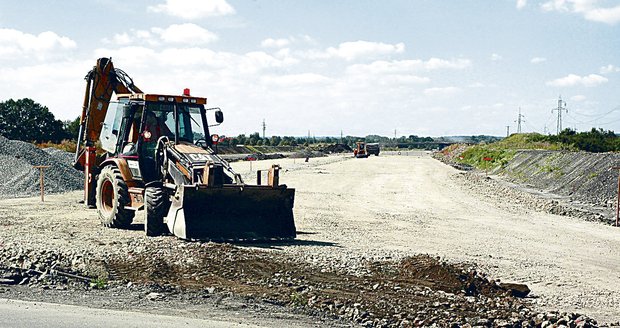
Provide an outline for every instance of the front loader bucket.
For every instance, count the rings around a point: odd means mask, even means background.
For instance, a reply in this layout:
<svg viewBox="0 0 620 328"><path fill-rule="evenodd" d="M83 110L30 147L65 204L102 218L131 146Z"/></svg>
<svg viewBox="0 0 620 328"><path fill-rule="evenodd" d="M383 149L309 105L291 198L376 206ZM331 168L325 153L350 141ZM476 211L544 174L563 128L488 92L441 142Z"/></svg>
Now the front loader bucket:
<svg viewBox="0 0 620 328"><path fill-rule="evenodd" d="M178 186L166 219L169 230L175 235L183 239L198 240L253 240L292 239L296 237L296 231L293 216L294 190L282 186L274 188L266 186L252 186L226 185L218 187L198 186L186 186Z"/></svg>

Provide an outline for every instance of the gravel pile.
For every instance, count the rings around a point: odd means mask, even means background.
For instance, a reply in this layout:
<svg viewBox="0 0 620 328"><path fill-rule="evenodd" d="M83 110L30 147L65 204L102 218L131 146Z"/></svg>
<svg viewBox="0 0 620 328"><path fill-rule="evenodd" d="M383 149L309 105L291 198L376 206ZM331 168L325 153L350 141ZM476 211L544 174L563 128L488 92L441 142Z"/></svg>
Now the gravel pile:
<svg viewBox="0 0 620 328"><path fill-rule="evenodd" d="M45 193L60 193L83 188L83 174L71 167L71 154L58 150L42 150L27 142L10 140L0 135L0 198L7 198L31 196L37 195L40 191L39 176L39 169L33 166L51 166L45 170Z"/></svg>

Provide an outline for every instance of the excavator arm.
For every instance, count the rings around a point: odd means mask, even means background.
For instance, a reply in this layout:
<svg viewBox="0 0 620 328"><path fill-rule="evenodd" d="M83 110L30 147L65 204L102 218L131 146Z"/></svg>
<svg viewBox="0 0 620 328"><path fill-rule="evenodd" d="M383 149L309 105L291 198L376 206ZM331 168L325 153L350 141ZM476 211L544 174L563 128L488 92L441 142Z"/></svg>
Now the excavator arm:
<svg viewBox="0 0 620 328"><path fill-rule="evenodd" d="M85 144L87 146L92 145L96 142L100 135L102 127L108 108L113 93L119 94L138 93L143 93L140 89L133 84L133 80L123 71L119 69L115 69L110 58L99 58L97 63L90 72L86 75L85 80L87 81L81 117L80 131L78 141Z"/></svg>
<svg viewBox="0 0 620 328"><path fill-rule="evenodd" d="M111 58L99 58L96 65L88 73L85 78L86 82L86 86L80 122L80 126L75 155L74 167L85 172L85 201L89 207L94 205L94 189L95 145L100 136L102 128L102 123L104 122L113 93L119 94L142 93L140 89L133 84L133 80L122 70L114 68Z"/></svg>

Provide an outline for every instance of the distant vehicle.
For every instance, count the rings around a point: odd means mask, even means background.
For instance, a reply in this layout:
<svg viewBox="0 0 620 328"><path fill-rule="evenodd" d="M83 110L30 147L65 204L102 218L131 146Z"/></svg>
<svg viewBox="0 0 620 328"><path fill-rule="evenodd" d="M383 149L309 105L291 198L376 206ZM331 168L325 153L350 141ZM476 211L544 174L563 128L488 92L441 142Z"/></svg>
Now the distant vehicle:
<svg viewBox="0 0 620 328"><path fill-rule="evenodd" d="M366 146L366 152L368 156L372 155L379 156L380 150L380 148L379 143L367 143Z"/></svg>
<svg viewBox="0 0 620 328"><path fill-rule="evenodd" d="M354 152L354 157L359 158L364 158L368 157L368 154L366 150L366 143L362 141L358 141L357 143L356 141L356 149L354 149L353 154Z"/></svg>

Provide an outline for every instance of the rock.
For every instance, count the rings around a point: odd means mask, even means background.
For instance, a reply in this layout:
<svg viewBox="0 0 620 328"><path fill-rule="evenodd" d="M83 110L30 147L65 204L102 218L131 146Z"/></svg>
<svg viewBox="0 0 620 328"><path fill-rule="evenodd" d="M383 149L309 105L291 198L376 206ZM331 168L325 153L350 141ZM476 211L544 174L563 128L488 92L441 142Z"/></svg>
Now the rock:
<svg viewBox="0 0 620 328"><path fill-rule="evenodd" d="M157 301L161 300L165 298L165 295L161 294L162 293L151 292L146 296L147 298L148 299L152 301Z"/></svg>
<svg viewBox="0 0 620 328"><path fill-rule="evenodd" d="M0 278L0 284L9 285L13 285L17 284L17 281L15 279L7 278Z"/></svg>
<svg viewBox="0 0 620 328"><path fill-rule="evenodd" d="M499 286L504 289L510 291L511 295L515 296L516 297L526 297L530 292L530 290L528 286L524 284L510 283L500 283Z"/></svg>

